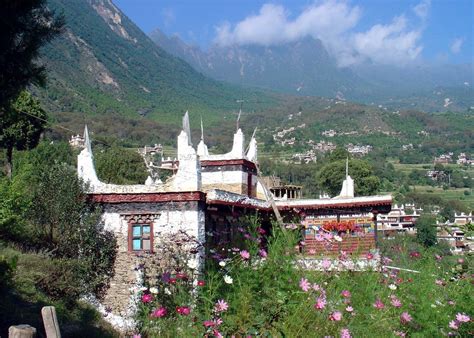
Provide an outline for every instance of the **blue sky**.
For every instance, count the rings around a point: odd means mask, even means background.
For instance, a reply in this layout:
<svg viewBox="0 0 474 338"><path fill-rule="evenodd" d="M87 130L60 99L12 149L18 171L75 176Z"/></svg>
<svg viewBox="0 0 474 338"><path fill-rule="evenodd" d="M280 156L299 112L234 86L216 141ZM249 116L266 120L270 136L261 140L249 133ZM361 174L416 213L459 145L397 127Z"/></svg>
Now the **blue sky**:
<svg viewBox="0 0 474 338"><path fill-rule="evenodd" d="M427 61L441 63L458 63L473 62L474 0L352 0L282 1L238 0L180 0L176 1L160 0L114 0L115 4L146 33L158 27L168 35L177 34L185 41L206 48L213 43L226 44L249 44L272 45L296 40L308 35L321 39L328 50L342 66L354 64L367 60L384 64L406 64Z"/></svg>

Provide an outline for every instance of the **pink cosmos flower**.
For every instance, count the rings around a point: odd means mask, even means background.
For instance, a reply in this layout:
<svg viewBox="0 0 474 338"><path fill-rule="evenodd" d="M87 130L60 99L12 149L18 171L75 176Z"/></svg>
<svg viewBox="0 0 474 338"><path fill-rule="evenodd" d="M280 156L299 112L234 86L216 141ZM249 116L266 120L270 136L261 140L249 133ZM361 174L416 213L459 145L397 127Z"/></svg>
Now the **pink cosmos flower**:
<svg viewBox="0 0 474 338"><path fill-rule="evenodd" d="M383 302L379 299L377 299L373 305L375 308L379 309L383 309L385 306Z"/></svg>
<svg viewBox="0 0 474 338"><path fill-rule="evenodd" d="M250 258L250 253L248 251L244 250L243 249L240 253L240 257L241 255L242 259L247 260Z"/></svg>
<svg viewBox="0 0 474 338"><path fill-rule="evenodd" d="M407 312L403 312L400 317L400 320L402 324L406 324L412 321L412 319L411 315Z"/></svg>
<svg viewBox="0 0 474 338"><path fill-rule="evenodd" d="M469 322L470 321L470 317L464 313L457 313L456 316L456 320L461 323L465 322Z"/></svg>
<svg viewBox="0 0 474 338"><path fill-rule="evenodd" d="M462 258L458 258L457 262L460 264L463 264L464 263L464 259Z"/></svg>
<svg viewBox="0 0 474 338"><path fill-rule="evenodd" d="M437 261L441 261L442 260L442 256L441 256L437 254L435 254L435 258Z"/></svg>
<svg viewBox="0 0 474 338"><path fill-rule="evenodd" d="M454 306L456 304L455 301L450 300L446 303L448 303L448 305Z"/></svg>
<svg viewBox="0 0 474 338"><path fill-rule="evenodd" d="M395 308L400 308L402 305L401 301L396 297L394 296L391 297L391 302L392 306L397 307Z"/></svg>
<svg viewBox="0 0 474 338"><path fill-rule="evenodd" d="M166 308L162 307L156 309L151 313L151 317L156 318L160 318L166 316L167 312Z"/></svg>
<svg viewBox="0 0 474 338"><path fill-rule="evenodd" d="M459 323L455 320L451 321L449 323L449 328L456 330L459 328Z"/></svg>
<svg viewBox="0 0 474 338"><path fill-rule="evenodd" d="M436 285L442 286L446 283L442 280L437 279L435 282Z"/></svg>
<svg viewBox="0 0 474 338"><path fill-rule="evenodd" d="M228 305L225 301L221 299L222 300L218 300L214 308L216 312L223 312L227 310L228 309Z"/></svg>
<svg viewBox="0 0 474 338"><path fill-rule="evenodd" d="M141 338L141 335L139 334L135 334L134 333L133 338Z"/></svg>
<svg viewBox="0 0 474 338"><path fill-rule="evenodd" d="M216 325L216 323L215 322L211 320L206 320L208 321L204 321L203 324L206 327L212 327Z"/></svg>
<svg viewBox="0 0 474 338"><path fill-rule="evenodd" d="M188 278L186 274L184 273L177 273L176 275L177 279L186 279Z"/></svg>
<svg viewBox="0 0 474 338"><path fill-rule="evenodd" d="M346 298L352 297L351 296L351 295L350 291L346 290L343 290L341 293L341 295Z"/></svg>
<svg viewBox="0 0 474 338"><path fill-rule="evenodd" d="M342 318L342 313L338 311L335 311L331 313L329 317L329 320L334 321L340 321Z"/></svg>
<svg viewBox="0 0 474 338"><path fill-rule="evenodd" d="M350 331L346 328L342 328L344 329L341 329L340 333L340 337L343 338L352 338Z"/></svg>
<svg viewBox="0 0 474 338"><path fill-rule="evenodd" d="M267 257L267 253L264 249L260 249L259 251L259 255L263 258L266 258Z"/></svg>
<svg viewBox="0 0 474 338"><path fill-rule="evenodd" d="M308 254L313 255L317 254L316 253L316 250L314 249L309 249L308 252Z"/></svg>
<svg viewBox="0 0 474 338"><path fill-rule="evenodd" d="M397 336L402 337L406 337L406 333L401 331L394 331L394 335Z"/></svg>
<svg viewBox="0 0 474 338"><path fill-rule="evenodd" d="M153 299L153 295L151 294L143 294L141 299L142 299L143 304L144 303L150 303Z"/></svg>
<svg viewBox="0 0 474 338"><path fill-rule="evenodd" d="M185 316L189 315L191 311L189 307L184 306L182 307L177 307L176 311L181 315Z"/></svg>
<svg viewBox="0 0 474 338"><path fill-rule="evenodd" d="M198 280L197 283L198 286L205 286L205 281L203 280Z"/></svg>
<svg viewBox="0 0 474 338"><path fill-rule="evenodd" d="M369 252L369 253L366 254L366 258L369 260L373 259L374 257L374 255L373 254Z"/></svg>
<svg viewBox="0 0 474 338"><path fill-rule="evenodd" d="M314 291L319 291L321 290L321 286L315 283L314 283L312 287Z"/></svg>
<svg viewBox="0 0 474 338"><path fill-rule="evenodd" d="M382 257L382 260L383 264L388 264L394 261L388 257Z"/></svg>
<svg viewBox="0 0 474 338"><path fill-rule="evenodd" d="M331 261L327 259L324 259L322 262L322 266L325 270L326 269L330 268L331 265Z"/></svg>
<svg viewBox="0 0 474 338"><path fill-rule="evenodd" d="M303 278L301 278L299 285L301 289L305 292L309 291L310 287L311 289L311 284L309 283L307 279Z"/></svg>
<svg viewBox="0 0 474 338"><path fill-rule="evenodd" d="M315 305L314 306L315 309L320 310L324 309L326 305L326 300L325 298L319 297L317 300Z"/></svg>
<svg viewBox="0 0 474 338"><path fill-rule="evenodd" d="M347 306L345 310L348 312L353 312L353 307L351 306Z"/></svg>

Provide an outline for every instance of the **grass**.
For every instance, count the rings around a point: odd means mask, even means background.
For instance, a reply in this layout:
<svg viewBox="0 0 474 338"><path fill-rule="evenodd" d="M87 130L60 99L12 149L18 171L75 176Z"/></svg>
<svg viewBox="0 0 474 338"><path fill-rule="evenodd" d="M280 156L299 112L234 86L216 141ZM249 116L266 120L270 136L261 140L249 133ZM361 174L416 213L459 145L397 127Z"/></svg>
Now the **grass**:
<svg viewBox="0 0 474 338"><path fill-rule="evenodd" d="M118 337L118 333L107 323L102 319L100 314L91 306L81 301L73 304L66 304L60 300L52 300L38 288L38 281L43 277L45 268L52 261L46 255L34 253L24 253L14 248L1 246L0 242L0 256L8 258L17 256L18 260L11 284L0 290L1 295L0 302L0 337L8 337L8 328L13 325L28 324L36 328L39 337L46 337L41 316L41 307L46 306L55 306L62 335L66 337Z"/></svg>
<svg viewBox="0 0 474 338"><path fill-rule="evenodd" d="M428 193L441 198L448 201L451 200L458 200L463 202L470 210L474 210L474 195L472 189L464 188L457 188L459 189L452 188L445 190L441 187L421 186L413 186L413 191L421 193ZM464 195L464 191L469 191L470 193L468 196Z"/></svg>

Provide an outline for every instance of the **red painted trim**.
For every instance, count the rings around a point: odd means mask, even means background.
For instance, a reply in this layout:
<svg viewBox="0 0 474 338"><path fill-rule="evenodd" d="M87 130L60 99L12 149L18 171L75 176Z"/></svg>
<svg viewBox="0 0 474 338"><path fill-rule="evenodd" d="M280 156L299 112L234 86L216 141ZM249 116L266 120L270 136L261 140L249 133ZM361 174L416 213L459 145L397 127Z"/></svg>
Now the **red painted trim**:
<svg viewBox="0 0 474 338"><path fill-rule="evenodd" d="M294 204L286 206L282 205L279 205L278 208L280 210L303 209L301 210L310 209L335 209L339 208L342 209L354 207L382 206L391 206L391 201L375 201L373 202L356 202L348 203L328 204L324 204L318 205L320 204L308 205L298 205Z"/></svg>
<svg viewBox="0 0 474 338"><path fill-rule="evenodd" d="M161 202L170 202L201 201L205 201L205 193L198 191L192 192L174 192L152 193L119 193L97 194L90 194L91 201L97 203L125 203L140 202L144 203Z"/></svg>
<svg viewBox="0 0 474 338"><path fill-rule="evenodd" d="M245 208L256 209L264 211L269 211L272 209L269 207L261 207L249 204L242 203L236 202L232 202L217 200L208 200L207 203L209 205L227 205L232 206Z"/></svg>
<svg viewBox="0 0 474 338"><path fill-rule="evenodd" d="M232 160L206 160L200 161L201 165L201 167L214 166L239 165L242 165L253 169L257 169L254 163L244 159L234 159Z"/></svg>

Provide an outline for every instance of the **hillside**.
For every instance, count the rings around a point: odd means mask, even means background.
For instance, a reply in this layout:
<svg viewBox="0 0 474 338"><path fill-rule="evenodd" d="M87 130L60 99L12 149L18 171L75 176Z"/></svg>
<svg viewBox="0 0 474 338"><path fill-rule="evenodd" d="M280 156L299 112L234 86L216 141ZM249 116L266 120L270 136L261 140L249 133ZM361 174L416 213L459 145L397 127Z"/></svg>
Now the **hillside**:
<svg viewBox="0 0 474 338"><path fill-rule="evenodd" d="M61 36L43 50L43 60L49 72L48 88L35 90L35 94L39 96L46 108L54 112L62 111L83 112L90 114L98 114L115 112L132 117L146 116L152 119L170 122L178 121L182 113L188 109L203 113L214 112L207 117L217 117L220 112L233 109L237 106L236 99L242 95L240 87L225 84L211 79L201 74L180 59L169 54L155 44L109 0L49 0L49 6L59 13L63 13L66 21L65 31ZM244 93L248 97L258 97L260 101L271 100L269 96L256 91L249 90Z"/></svg>

